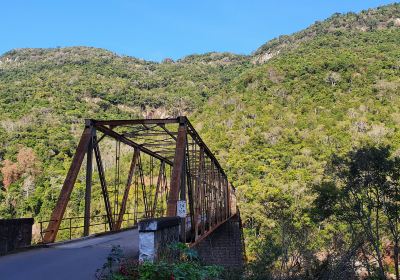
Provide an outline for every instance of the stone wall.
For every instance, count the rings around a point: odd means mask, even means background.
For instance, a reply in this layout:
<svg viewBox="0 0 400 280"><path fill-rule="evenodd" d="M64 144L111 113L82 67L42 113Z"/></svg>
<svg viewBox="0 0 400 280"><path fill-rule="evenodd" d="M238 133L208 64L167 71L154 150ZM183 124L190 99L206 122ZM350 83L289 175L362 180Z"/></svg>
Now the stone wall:
<svg viewBox="0 0 400 280"><path fill-rule="evenodd" d="M139 260L143 261L145 260L152 261L157 260L160 255L164 252L168 245L172 243L179 242L179 238L180 230L179 231L180 217L165 217L163 218L159 218L149 219L143 220L139 222Z"/></svg>
<svg viewBox="0 0 400 280"><path fill-rule="evenodd" d="M244 262L244 246L242 240L242 231L240 225L240 221L238 216L234 216L219 227L208 236L193 247L198 253L203 263L208 264L220 265L229 268L242 269Z"/></svg>
<svg viewBox="0 0 400 280"><path fill-rule="evenodd" d="M31 245L32 233L33 218L24 218L20 219L3 219L5 220L0 219L0 255L14 250L20 248L25 247Z"/></svg>
<svg viewBox="0 0 400 280"><path fill-rule="evenodd" d="M244 262L244 246L242 237L242 230L240 224L240 217L236 215L217 228L208 236L193 246L192 249L198 252L200 259L204 264L215 265L220 265L229 268L242 270ZM139 222L139 260L147 260L152 261L157 260L159 256L163 253L168 245L175 242L179 242L180 228L179 226L180 222L180 217L171 217L169 218L160 218L143 220Z"/></svg>

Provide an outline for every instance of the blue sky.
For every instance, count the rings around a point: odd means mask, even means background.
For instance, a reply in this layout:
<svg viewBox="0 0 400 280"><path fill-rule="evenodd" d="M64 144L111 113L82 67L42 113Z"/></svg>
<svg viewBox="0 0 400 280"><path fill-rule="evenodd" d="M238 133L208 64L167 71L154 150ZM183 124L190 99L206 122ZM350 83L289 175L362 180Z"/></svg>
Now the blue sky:
<svg viewBox="0 0 400 280"><path fill-rule="evenodd" d="M283 34L289 34L302 29L318 20L322 20L337 12L357 11L390 3L394 1L374 0L336 0L332 1L290 0L273 1L261 0L192 0L56 0L1 0L0 5L0 54L14 48L35 47L93 46L108 49L120 54L133 56L149 60L159 61L167 57L177 59L189 54L213 51L226 51L243 54L248 54L270 39Z"/></svg>

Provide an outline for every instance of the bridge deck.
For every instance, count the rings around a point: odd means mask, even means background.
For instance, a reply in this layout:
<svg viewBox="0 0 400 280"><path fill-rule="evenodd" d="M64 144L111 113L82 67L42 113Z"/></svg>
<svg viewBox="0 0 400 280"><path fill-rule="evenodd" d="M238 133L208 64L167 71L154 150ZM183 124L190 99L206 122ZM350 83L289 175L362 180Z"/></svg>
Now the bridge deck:
<svg viewBox="0 0 400 280"><path fill-rule="evenodd" d="M61 280L66 279L95 279L95 274L97 269L102 267L113 245L120 245L124 252L125 256L132 257L137 257L138 253L138 233L137 229L132 229L126 231L74 241L68 243L51 245L50 247L30 250L0 257L0 279L30 279L34 280L39 279L57 279Z"/></svg>

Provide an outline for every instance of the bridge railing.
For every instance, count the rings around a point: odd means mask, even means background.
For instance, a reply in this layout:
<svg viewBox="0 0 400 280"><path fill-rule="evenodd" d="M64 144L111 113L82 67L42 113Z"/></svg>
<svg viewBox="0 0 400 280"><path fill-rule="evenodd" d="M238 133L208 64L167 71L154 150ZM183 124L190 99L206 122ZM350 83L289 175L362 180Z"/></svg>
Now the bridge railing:
<svg viewBox="0 0 400 280"><path fill-rule="evenodd" d="M63 217L60 228L58 229L59 233L57 241L68 240L85 236L84 235L84 216L80 216L76 217ZM109 231L108 216L105 214L101 215L95 215L90 217L90 226L92 234L100 233ZM125 213L122 222L122 228L126 228L136 226L140 220L146 217L146 212L140 212L136 213L130 212L132 213ZM46 220L38 222L40 233L40 238L41 242L44 242L44 236L49 230L47 229L48 225L52 220ZM117 217L118 213L113 216Z"/></svg>

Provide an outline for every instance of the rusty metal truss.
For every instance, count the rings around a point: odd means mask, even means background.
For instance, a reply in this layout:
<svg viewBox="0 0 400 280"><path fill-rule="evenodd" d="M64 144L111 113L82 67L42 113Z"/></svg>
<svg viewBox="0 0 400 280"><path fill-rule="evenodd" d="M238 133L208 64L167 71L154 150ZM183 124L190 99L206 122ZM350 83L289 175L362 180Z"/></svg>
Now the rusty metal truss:
<svg viewBox="0 0 400 280"><path fill-rule="evenodd" d="M90 231L91 207L91 197L93 185L93 173L97 171L109 230L113 231L121 229L128 206L132 206L134 210L134 220L159 216L175 216L179 214L182 218L181 237L183 241L193 244L198 242L231 217L236 214L236 200L234 190L222 168L213 154L209 149L186 117L179 117L171 119L109 120L86 120L85 127L62 188L56 205L53 211L43 238L46 243L55 241L73 189L85 158L86 158L86 183L83 235L88 235ZM115 189L112 193L106 179L104 163L101 152L100 143L106 138L111 138L116 141L115 150L115 177L119 187L121 177L127 178L121 193ZM128 153L121 154L121 144L128 146L132 153L128 170L121 176L120 160ZM184 205L184 217L177 209L177 204ZM140 218L137 213L144 213Z"/></svg>

